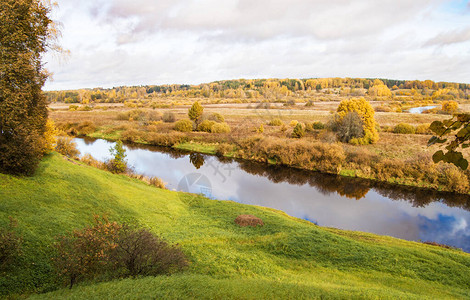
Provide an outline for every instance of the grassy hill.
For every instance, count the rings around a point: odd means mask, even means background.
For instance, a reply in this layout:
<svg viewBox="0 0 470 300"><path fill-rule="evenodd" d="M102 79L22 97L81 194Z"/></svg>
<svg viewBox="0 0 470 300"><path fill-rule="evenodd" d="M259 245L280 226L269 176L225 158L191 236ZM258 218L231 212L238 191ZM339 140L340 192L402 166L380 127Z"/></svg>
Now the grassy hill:
<svg viewBox="0 0 470 300"><path fill-rule="evenodd" d="M101 299L106 298L132 299L139 298L304 298L342 298L346 297L373 298L470 298L470 255L457 250L452 250L370 234L319 227L309 222L290 217L276 210L224 201L209 200L201 196L162 190L125 176L115 175L84 165L67 161L57 154L53 154L44 159L34 177L20 178L0 174L0 225L7 225L9 215L18 220L18 230L24 238L25 245L21 259L11 270L0 275L0 294L23 295L53 291L47 294L31 295L35 298ZM83 283L73 288L54 291L63 287L55 279L50 263L52 244L56 235L92 224L92 214L105 214L112 220L123 222L135 220L172 242L179 243L191 262L189 269L178 275L119 280L102 283ZM262 219L266 226L241 228L233 222L239 214L252 214Z"/></svg>

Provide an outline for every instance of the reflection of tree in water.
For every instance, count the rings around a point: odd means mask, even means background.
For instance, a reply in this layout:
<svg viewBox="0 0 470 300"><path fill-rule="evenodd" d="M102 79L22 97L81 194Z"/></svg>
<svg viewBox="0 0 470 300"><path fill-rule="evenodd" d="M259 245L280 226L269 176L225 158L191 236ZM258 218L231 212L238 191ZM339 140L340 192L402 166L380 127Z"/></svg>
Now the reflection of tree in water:
<svg viewBox="0 0 470 300"><path fill-rule="evenodd" d="M322 194L327 195L334 193L338 193L339 195L358 200L365 197L369 190L373 189L379 194L393 200L404 200L410 202L415 207L424 207L432 202L441 201L451 207L459 207L470 211L470 196L467 195L441 192L421 188L395 185L363 179L357 178L350 178L291 168L279 166L270 166L258 163L247 161L239 161L239 167L248 173L265 177L275 183L287 182L291 184L300 185L308 184L316 189Z"/></svg>
<svg viewBox="0 0 470 300"><path fill-rule="evenodd" d="M196 169L199 169L204 163L205 162L204 157L202 154L198 153L191 153L189 157L190 158L190 162L193 164Z"/></svg>

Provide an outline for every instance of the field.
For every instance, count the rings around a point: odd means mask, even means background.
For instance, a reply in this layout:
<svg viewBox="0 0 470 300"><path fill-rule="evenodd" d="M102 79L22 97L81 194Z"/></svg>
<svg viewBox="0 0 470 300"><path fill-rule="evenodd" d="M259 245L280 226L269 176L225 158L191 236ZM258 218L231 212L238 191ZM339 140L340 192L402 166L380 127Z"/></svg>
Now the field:
<svg viewBox="0 0 470 300"><path fill-rule="evenodd" d="M162 190L125 176L113 174L64 159L56 153L44 158L35 176L26 179L0 174L0 221L5 226L8 215L18 220L18 231L24 238L23 256L11 270L0 277L0 292L4 295L29 295L33 298L101 299L107 297L127 299L144 298L257 298L412 298L469 298L470 255L460 251L370 234L319 227L309 222L290 217L272 209L243 205L228 201L214 201L195 195ZM191 262L189 268L178 275L119 280L105 283L85 282L73 288L40 295L30 294L51 291L64 287L55 278L51 265L52 245L55 236L92 223L92 213L109 216L110 220L123 221L135 220L171 242L179 243ZM239 227L233 221L239 214L252 214L262 219L265 225L261 227Z"/></svg>

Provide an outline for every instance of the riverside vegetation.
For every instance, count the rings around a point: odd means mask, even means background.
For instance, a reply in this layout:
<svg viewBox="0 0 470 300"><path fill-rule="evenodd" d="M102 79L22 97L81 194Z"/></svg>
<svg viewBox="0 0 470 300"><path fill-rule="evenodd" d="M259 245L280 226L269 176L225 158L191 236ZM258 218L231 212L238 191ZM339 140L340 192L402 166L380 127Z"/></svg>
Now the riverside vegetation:
<svg viewBox="0 0 470 300"><path fill-rule="evenodd" d="M55 102L50 105L50 115L60 129L72 135L85 136L145 144L166 146L193 151L252 160L329 173L467 194L470 190L468 179L469 173L451 164L434 164L432 154L439 149L437 145L426 147L432 133L428 126L435 120L441 121L448 118L452 113L468 111L469 86L465 84L437 83L430 81L404 81L328 78L305 80L238 80L217 82L195 86L173 86L123 87L105 90L99 89L62 92L48 92L49 101L80 102L75 105ZM410 114L406 112L407 108L432 104L439 107L422 114Z"/></svg>
<svg viewBox="0 0 470 300"><path fill-rule="evenodd" d="M3 296L28 295L31 299L84 298L90 299L115 298L296 298L343 298L347 297L374 298L468 298L470 255L461 251L365 233L318 227L313 223L290 217L280 211L225 201L210 200L202 196L160 189L124 175L117 175L80 163L68 161L55 152L44 158L34 176L24 178L0 174L0 226L11 232L9 240L16 240L20 247L8 264L1 267L0 291ZM171 245L178 244L188 263L187 267L170 276L163 275L112 280L117 277L126 277L121 272L109 277L104 274L86 277L69 289L54 270L55 242L58 236L67 235L75 229L92 228L93 220L90 212L100 215L106 215L110 223L120 224L132 222L161 237ZM241 227L233 221L240 215L252 215L263 220L263 227ZM11 227L8 216L17 221Z"/></svg>

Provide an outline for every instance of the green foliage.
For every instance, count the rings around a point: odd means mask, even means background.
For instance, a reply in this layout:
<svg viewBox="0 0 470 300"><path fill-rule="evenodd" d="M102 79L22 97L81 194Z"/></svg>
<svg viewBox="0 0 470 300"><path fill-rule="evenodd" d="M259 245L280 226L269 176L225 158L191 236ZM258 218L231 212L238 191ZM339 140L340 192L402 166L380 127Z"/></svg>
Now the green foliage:
<svg viewBox="0 0 470 300"><path fill-rule="evenodd" d="M114 158L107 162L108 167L110 172L117 173L124 173L128 170L125 151L122 141L118 140L115 145L115 146L109 149L110 153L113 157Z"/></svg>
<svg viewBox="0 0 470 300"><path fill-rule="evenodd" d="M468 167L468 161L463 156L461 152L457 151L460 147L464 149L470 147L470 114L456 114L451 119L443 121L435 121L430 125L430 129L435 135L428 142L428 146L435 144L448 144L445 148L446 152L440 150L434 153L433 160L436 164L441 161L453 164L465 171ZM448 142L448 135L454 134L454 139Z"/></svg>
<svg viewBox="0 0 470 300"><path fill-rule="evenodd" d="M379 137L376 128L376 122L374 116L374 111L372 107L368 101L363 98L353 98L349 100L343 100L340 104L337 109L338 114L341 119L345 117L348 113L352 112L356 112L360 117L363 123L364 136L356 139L357 144L368 144L377 142Z"/></svg>
<svg viewBox="0 0 470 300"><path fill-rule="evenodd" d="M29 178L21 178L0 174L0 219L4 224L10 215L19 221L18 231L24 232L23 265L0 277L0 294L26 294L34 299L50 299L73 298L77 299L130 298L250 298L269 299L277 297L294 299L318 297L356 298L450 298L465 298L470 287L469 257L466 253L378 235L320 227L272 209L241 204L230 201L217 201L198 196L158 189L136 180L68 162L53 153L41 163L36 176ZM50 251L55 236L66 234L74 229L89 227L90 212L107 216L119 224L133 220L173 244L178 242L191 263L185 274L120 280L97 284L90 283L42 295L30 295L35 293L55 290L61 286L52 280L56 272L51 268ZM233 220L241 213L255 215L263 220L266 226L240 228ZM315 146L307 144L285 160L300 156ZM305 144L304 139L291 142ZM323 157L315 156L319 163Z"/></svg>
<svg viewBox="0 0 470 300"><path fill-rule="evenodd" d="M231 131L230 127L229 126L227 123L223 122L224 123L215 123L211 128L211 133L230 133Z"/></svg>
<svg viewBox="0 0 470 300"><path fill-rule="evenodd" d="M292 137L295 138L302 138L304 136L305 132L303 127L301 123L297 123L297 124L294 128L292 133Z"/></svg>
<svg viewBox="0 0 470 300"><path fill-rule="evenodd" d="M77 148L76 144L73 140L73 138L66 136L61 136L57 138L55 149L57 152L70 158L74 158L74 159L78 158L80 152Z"/></svg>
<svg viewBox="0 0 470 300"><path fill-rule="evenodd" d="M177 131L184 132L191 132L193 129L193 125L191 121L187 119L183 119L176 122L175 125L174 129Z"/></svg>
<svg viewBox="0 0 470 300"><path fill-rule="evenodd" d="M211 132L212 128L216 123L216 122L208 120L204 120L197 126L197 130L199 131L206 132Z"/></svg>
<svg viewBox="0 0 470 300"><path fill-rule="evenodd" d="M416 130L417 129L413 126L409 124L404 123L400 123L395 126L393 130L394 133L403 134L415 134Z"/></svg>
<svg viewBox="0 0 470 300"><path fill-rule="evenodd" d="M325 124L319 121L316 121L312 123L313 128L319 130L320 130L325 128Z"/></svg>
<svg viewBox="0 0 470 300"><path fill-rule="evenodd" d="M204 108L200 105L200 103L196 101L189 110L188 113L189 119L195 122L196 128L197 128L202 118Z"/></svg>
<svg viewBox="0 0 470 300"><path fill-rule="evenodd" d="M47 113L47 104L46 99L41 90L47 78L47 73L43 71L43 66L41 58L47 47L47 39L50 35L49 28L52 22L49 16L49 8L45 6L44 1L34 0L1 0L0 5L1 16L0 29L0 152L0 172L31 175L35 170L44 152L44 133L46 129Z"/></svg>

